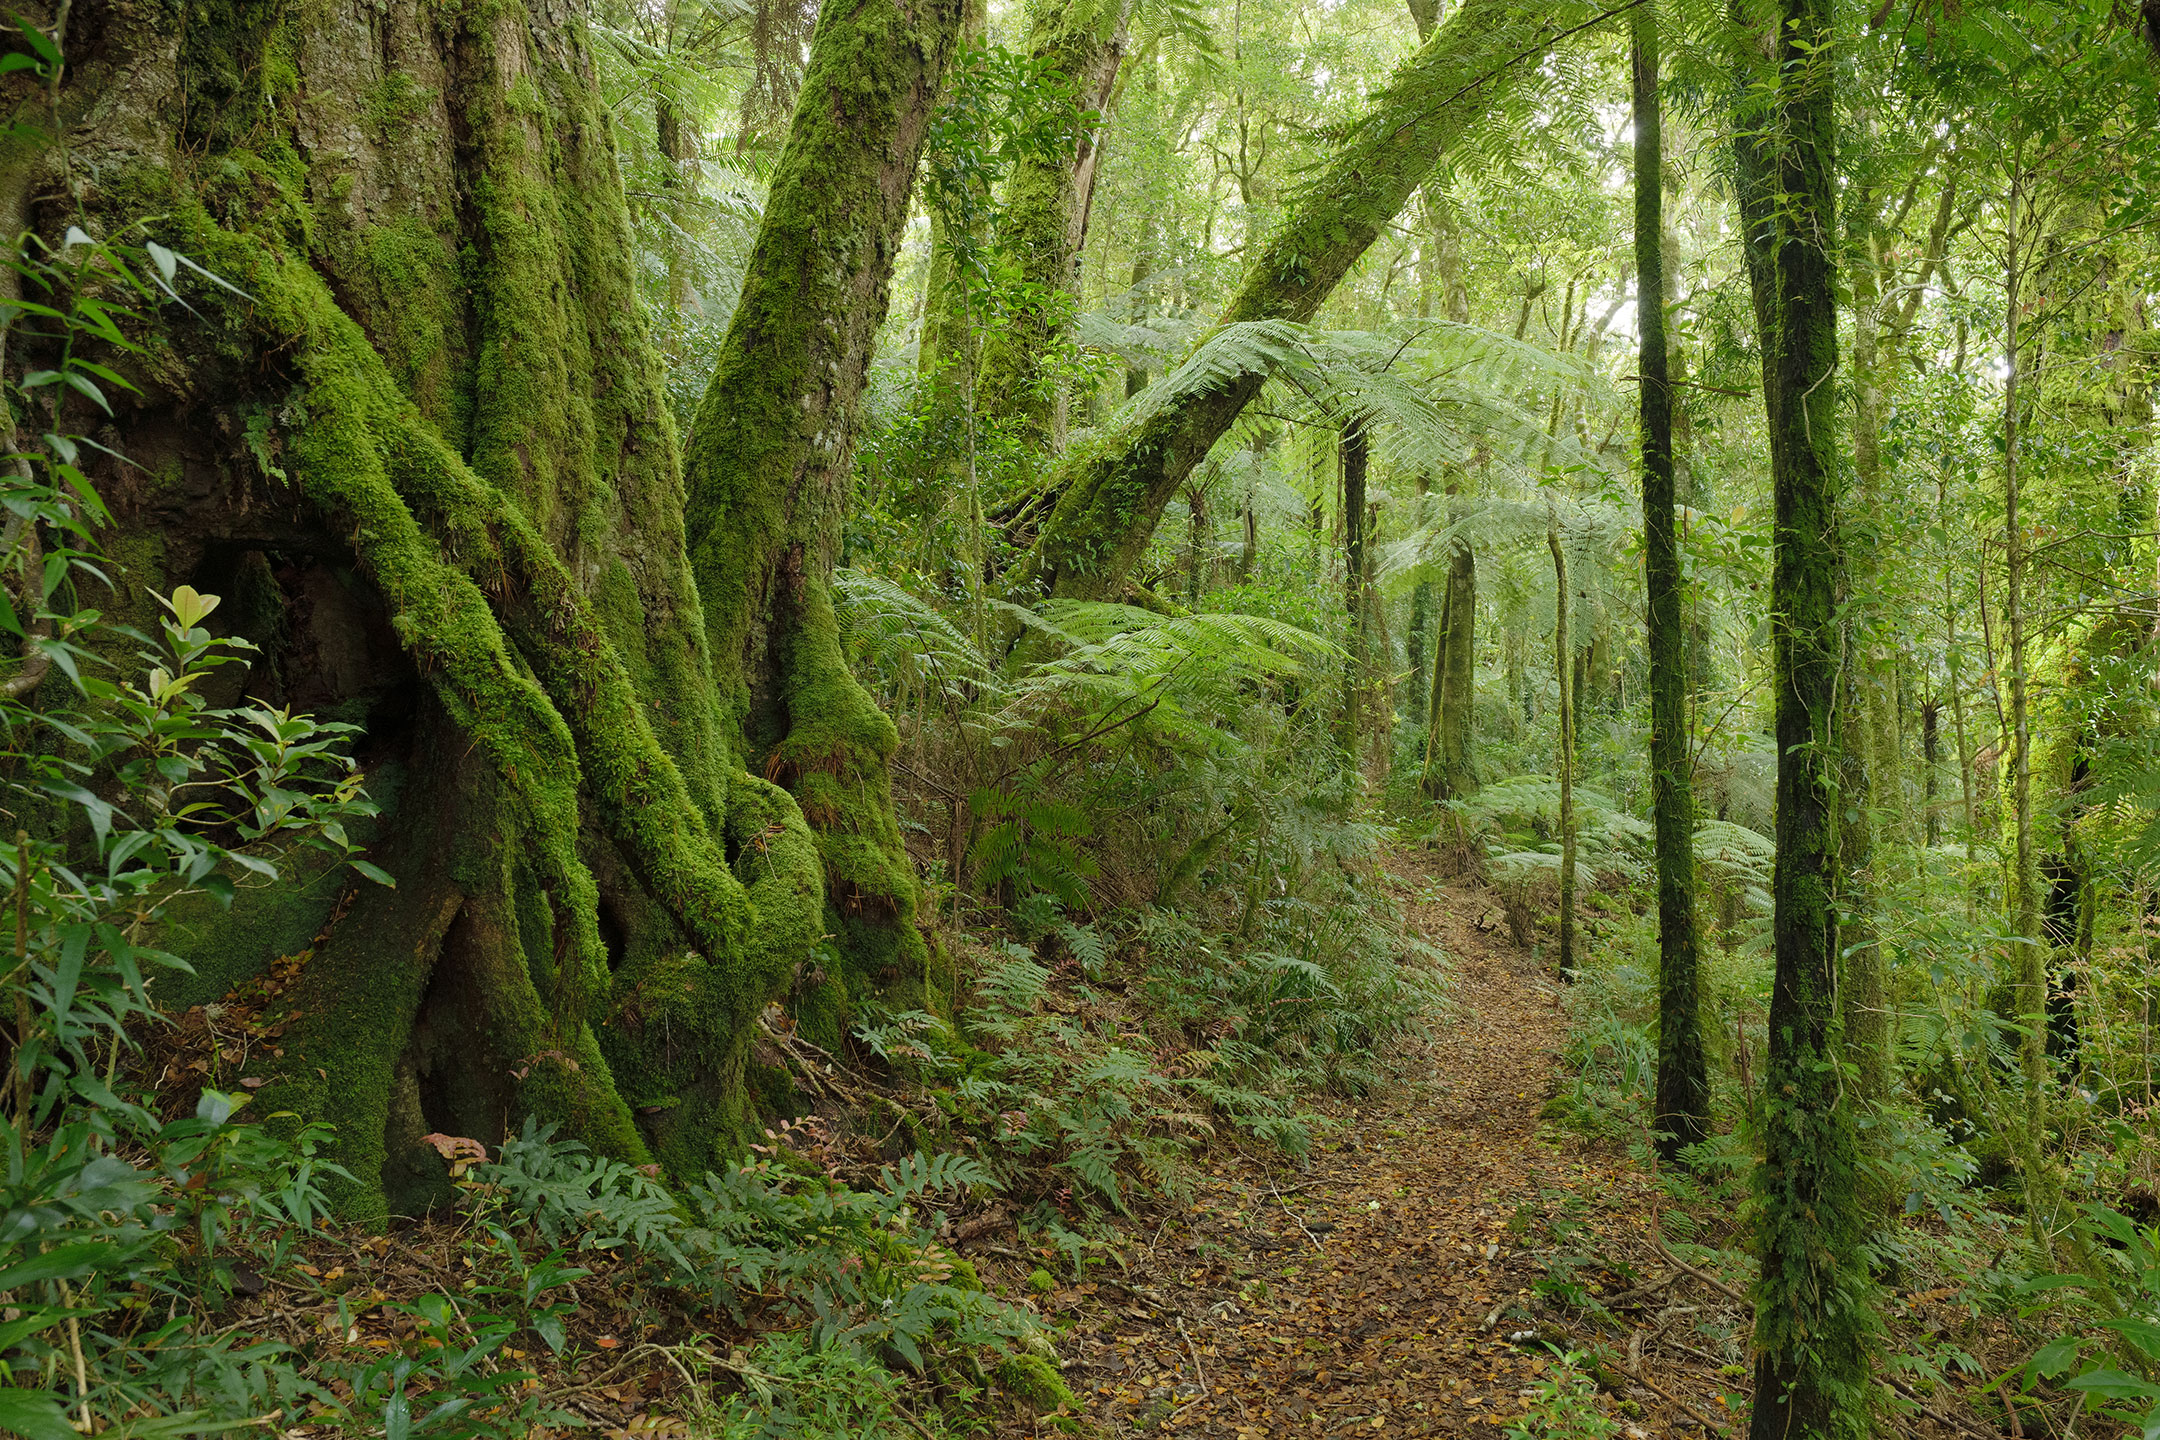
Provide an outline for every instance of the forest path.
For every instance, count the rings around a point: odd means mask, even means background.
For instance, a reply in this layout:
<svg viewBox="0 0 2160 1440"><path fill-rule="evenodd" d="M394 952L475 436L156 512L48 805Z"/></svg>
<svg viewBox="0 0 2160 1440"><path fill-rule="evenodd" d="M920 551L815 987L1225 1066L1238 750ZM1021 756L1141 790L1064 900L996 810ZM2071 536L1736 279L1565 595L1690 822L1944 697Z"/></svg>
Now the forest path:
<svg viewBox="0 0 2160 1440"><path fill-rule="evenodd" d="M1434 876L1418 852L1388 857L1389 881L1414 928L1452 958L1452 1003L1429 1043L1400 1058L1395 1075L1358 1103L1330 1107L1337 1126L1300 1169L1280 1158L1228 1153L1211 1158L1186 1210L1163 1222L1130 1271L1049 1297L1067 1331L1068 1377L1102 1434L1493 1436L1525 1419L1552 1352L1510 1337L1554 1325L1580 1336L1562 1344L1587 1346L1590 1327L1539 1304L1534 1288L1558 1258L1577 1283L1620 1291L1661 1265L1648 1234L1654 1187L1613 1148L1538 1131L1565 1030L1557 980L1510 944L1491 893ZM1655 1343L1642 1353L1637 1376L1606 1371L1641 1411L1620 1419L1622 1436L1697 1436L1705 1429L1688 1410L1723 1423L1729 1415L1715 1357ZM1684 1307L1669 1291L1660 1336L1676 1322L1727 1302L1691 1280ZM1712 1345L1682 1322L1671 1335Z"/></svg>

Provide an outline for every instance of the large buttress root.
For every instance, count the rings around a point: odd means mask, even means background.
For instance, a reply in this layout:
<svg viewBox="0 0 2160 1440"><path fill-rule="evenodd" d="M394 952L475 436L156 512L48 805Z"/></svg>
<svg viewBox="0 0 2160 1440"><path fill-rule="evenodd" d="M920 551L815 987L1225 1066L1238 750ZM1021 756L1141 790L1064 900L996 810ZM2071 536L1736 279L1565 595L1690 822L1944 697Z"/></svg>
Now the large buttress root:
<svg viewBox="0 0 2160 1440"><path fill-rule="evenodd" d="M556 981L573 1020L598 1020L592 1001L609 993L595 887L578 853L580 796L641 885L690 944L675 960L671 998L686 1025L664 1062L640 1056L640 1015L606 1017L618 1068L668 1090L670 1132L691 1136L664 1157L681 1166L712 1164L712 1140L739 1116L738 1072L756 1013L784 984L818 937L820 876L800 813L745 776L730 790L728 821L740 810L758 821L733 866L652 727L620 657L564 565L522 511L451 452L390 381L374 350L329 299L314 271L234 247L223 258L256 287L259 321L297 343L294 365L302 381L289 407L303 417L287 434L287 468L308 499L357 535L356 551L393 606L393 622L447 710L490 758L524 824L530 853L570 932L565 952L579 979ZM675 1093L703 1077L694 1101Z"/></svg>
<svg viewBox="0 0 2160 1440"><path fill-rule="evenodd" d="M723 735L717 683L683 536L680 462L634 281L626 211L577 24L543 0L446 11L414 0L324 0L308 6L214 1L178 12L77 0L84 46L64 98L77 179L45 174L34 192L68 197L38 221L126 227L151 214L155 233L238 288L198 286L186 311L170 306L140 405L115 427L147 479L123 483L135 580L170 585L165 558L238 550L360 571L415 679L389 765L409 768L375 853L401 883L396 892L360 887L287 988L299 1013L273 1082L279 1107L338 1122L360 1214L426 1202L430 1178L417 1127L497 1133L529 1116L559 1120L595 1146L693 1175L730 1149L745 1117L744 1067L758 1011L807 968L824 927L820 856L792 798L743 772ZM665 979L666 1024L649 1025L650 1002Z"/></svg>

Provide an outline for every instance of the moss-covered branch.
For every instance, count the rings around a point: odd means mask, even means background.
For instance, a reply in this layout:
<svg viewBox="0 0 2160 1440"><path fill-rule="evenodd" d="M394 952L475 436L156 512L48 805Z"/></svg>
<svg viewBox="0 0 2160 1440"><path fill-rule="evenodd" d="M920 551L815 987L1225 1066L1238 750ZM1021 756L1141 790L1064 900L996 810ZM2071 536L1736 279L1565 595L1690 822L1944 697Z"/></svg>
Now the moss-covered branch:
<svg viewBox="0 0 2160 1440"><path fill-rule="evenodd" d="M1276 319L1307 322L1446 154L1496 101L1530 77L1579 8L1531 5L1519 0L1466 0L1401 69L1362 119L1346 130L1334 156L1303 194L1247 272L1221 323ZM1050 481L1061 498L1018 575L1021 591L1089 599L1109 595L1143 552L1169 499L1258 390L1264 377L1249 373L1170 403L1066 458Z"/></svg>

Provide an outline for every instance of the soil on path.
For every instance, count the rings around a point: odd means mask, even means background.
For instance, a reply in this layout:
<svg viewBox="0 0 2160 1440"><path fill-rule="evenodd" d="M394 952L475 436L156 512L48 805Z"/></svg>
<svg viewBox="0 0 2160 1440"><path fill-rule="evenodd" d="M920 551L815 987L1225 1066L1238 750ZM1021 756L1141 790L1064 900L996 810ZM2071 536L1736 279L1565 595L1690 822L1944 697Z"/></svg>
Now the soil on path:
<svg viewBox="0 0 2160 1440"><path fill-rule="evenodd" d="M1553 1091L1564 1026L1557 981L1492 928L1493 897L1427 873L1418 855L1392 857L1391 882L1414 927L1452 957L1452 1007L1429 1042L1367 1100L1334 1108L1335 1129L1301 1167L1234 1154L1210 1164L1186 1208L1130 1255L1131 1269L1048 1297L1067 1330L1067 1375L1102 1433L1238 1437L1322 1435L1485 1436L1524 1420L1554 1354L1525 1331L1570 1344L1562 1331L1588 1332L1537 1293L1559 1254L1572 1282L1613 1297L1648 1280L1653 1296L1638 1333L1632 1375L1607 1367L1613 1390L1602 1403L1628 1436L1698 1436L1732 1418L1714 1330L1724 1297L1664 1263L1648 1237L1654 1186L1621 1155L1540 1131L1540 1108ZM1626 1368L1632 1357L1603 1331L1612 1364Z"/></svg>

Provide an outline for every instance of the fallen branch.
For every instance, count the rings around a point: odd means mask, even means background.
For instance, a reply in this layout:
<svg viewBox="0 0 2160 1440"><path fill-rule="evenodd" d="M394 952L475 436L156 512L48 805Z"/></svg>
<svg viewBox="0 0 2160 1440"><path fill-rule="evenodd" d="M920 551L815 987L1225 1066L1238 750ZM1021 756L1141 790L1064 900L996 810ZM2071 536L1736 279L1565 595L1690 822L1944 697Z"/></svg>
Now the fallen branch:
<svg viewBox="0 0 2160 1440"><path fill-rule="evenodd" d="M1659 1213L1653 1209L1650 1225L1650 1237L1653 1245L1664 1259L1709 1286L1741 1304L1749 1303L1745 1294L1673 1253L1666 1245L1662 1237Z"/></svg>
<svg viewBox="0 0 2160 1440"><path fill-rule="evenodd" d="M1726 1434L1726 1427L1699 1410L1689 1402L1667 1390L1646 1374L1636 1377L1641 1383L1668 1402L1678 1407L1705 1428L1719 1434Z"/></svg>
<svg viewBox="0 0 2160 1440"><path fill-rule="evenodd" d="M1324 1252L1324 1246L1314 1233L1306 1225L1302 1218L1290 1207L1279 1189L1270 1180L1270 1188L1282 1209L1299 1227L1316 1250Z"/></svg>

